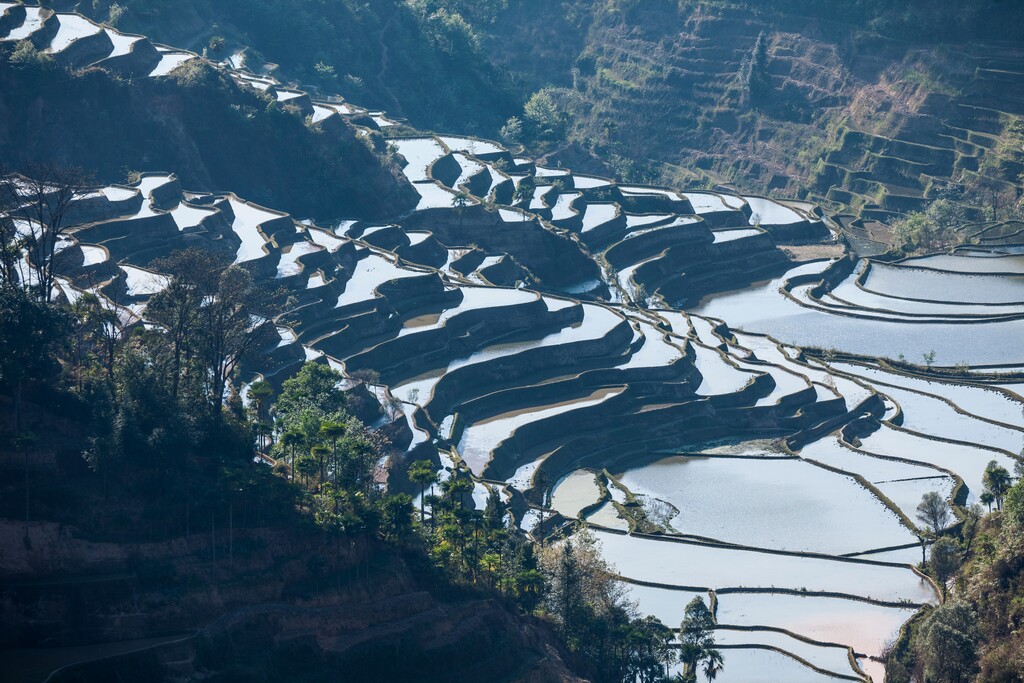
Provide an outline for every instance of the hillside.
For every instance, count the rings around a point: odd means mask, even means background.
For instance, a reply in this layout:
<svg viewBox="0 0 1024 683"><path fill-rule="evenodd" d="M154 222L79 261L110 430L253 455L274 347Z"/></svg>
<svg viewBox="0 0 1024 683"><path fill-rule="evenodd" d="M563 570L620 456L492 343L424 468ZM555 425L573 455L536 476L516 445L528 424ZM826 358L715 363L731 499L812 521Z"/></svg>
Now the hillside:
<svg viewBox="0 0 1024 683"><path fill-rule="evenodd" d="M184 3L127 2L117 17L123 26L198 49L212 36L227 36L229 51L249 46L259 58L280 64L285 75L312 86L334 88L371 106L383 107L423 129L457 129L493 136L513 114L526 125L514 138L554 162L631 181L657 181L684 188L732 184L744 190L817 200L835 211L848 213L847 234L869 253L892 239L887 224L942 197L958 202L973 221L1016 218L1021 191L1020 117L1024 110L1013 91L1020 81L1022 11L1015 3L910 3L896 8L880 2L856 2L837 14L805 0L770 4L743 2L610 2L603 0L488 2L471 1L335 3L325 13L313 2L243 4L191 1ZM748 97L740 70L764 32L766 91L756 103ZM99 3L93 15L106 19L109 6ZM316 71L317 62L334 68L332 73Z"/></svg>
<svg viewBox="0 0 1024 683"><path fill-rule="evenodd" d="M559 135L542 145L567 163L580 166L591 153L604 160L607 171L678 184L734 183L739 187L814 199L865 218L891 221L898 213L922 209L931 198L950 196L973 208L976 220L1010 217L1020 195L1019 117L1024 112L1014 93L1023 51L1013 27L1021 25L1021 10L1008 3L973 4L971 13L951 2L937 7L912 4L897 17L866 2L837 14L814 8L814 3L774 3L771 11L753 3L620 3L578 2L566 13L544 3L517 3L498 21L511 32L489 36L487 53L538 91L544 89L564 117L562 135L573 147L562 149ZM766 91L754 102L739 74L763 31L766 45ZM959 25L956 35L941 26Z"/></svg>
<svg viewBox="0 0 1024 683"><path fill-rule="evenodd" d="M1012 109L1017 57L1013 41L978 43L974 57L942 48L953 6L857 0L839 22L813 2L685 2L273 1L259 4L141 1L86 8L119 29L68 11L0 2L0 142L14 172L0 172L0 669L26 681L152 680L162 683L366 680L645 683L704 680L887 683L1008 683L1021 669L1006 653L1018 643L1024 455L1024 224L1013 220L1017 186L980 192L1016 167L1015 116L971 110L961 99ZM1008 39L1017 11L993 1L954 14L964 34ZM943 68L901 81L909 54Z"/></svg>
<svg viewBox="0 0 1024 683"><path fill-rule="evenodd" d="M173 169L191 188L212 190L232 187L260 200L312 215L345 216L357 211L379 217L398 215L415 205L414 195L396 167L357 138L354 129L339 117L320 126L307 125L306 112L297 103L279 103L272 95L241 86L198 60L172 73L160 65L182 53L160 52L145 38L133 41L130 53L108 57L113 47L101 32L90 37L95 44L66 52L55 59L26 42L17 56L0 61L0 76L5 86L0 93L0 152L8 169L29 162L58 162L93 169L103 181L120 182L143 169Z"/></svg>

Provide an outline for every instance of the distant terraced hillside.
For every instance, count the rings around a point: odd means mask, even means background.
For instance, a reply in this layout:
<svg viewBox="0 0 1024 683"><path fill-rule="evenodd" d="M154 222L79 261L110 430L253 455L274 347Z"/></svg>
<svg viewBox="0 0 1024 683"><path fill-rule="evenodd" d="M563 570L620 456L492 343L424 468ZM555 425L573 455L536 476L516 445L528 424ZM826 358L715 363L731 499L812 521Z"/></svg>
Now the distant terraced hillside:
<svg viewBox="0 0 1024 683"><path fill-rule="evenodd" d="M128 173L148 168L173 168L190 187L210 189L229 187L263 201L308 214L341 216L356 208L379 217L398 215L415 205L414 194L396 169L357 138L354 130L341 115L307 124L306 116L313 112L307 97L290 97L288 92L245 87L196 58L197 54L157 44L144 37L123 33L93 23L82 16L13 3L0 3L0 83L0 155L6 168L28 162L57 161L95 170L106 182L122 181Z"/></svg>
<svg viewBox="0 0 1024 683"><path fill-rule="evenodd" d="M843 223L856 244L870 252L884 249L891 236L885 224L942 196L963 204L972 220L1006 219L1020 211L1024 107L1014 92L1024 76L1024 51L1015 32L1023 15L1012 3L913 3L894 9L885 3L865 2L836 13L802 0L764 5L750 2L612 2L592 0L485 3L463 0L414 3L380 0L360 6L342 2L325 15L308 2L274 2L250 12L233 3L134 1L125 3L120 22L200 49L212 36L227 35L229 51L248 46L256 56L281 63L284 73L313 87L332 88L406 118L422 129L449 126L494 137L505 118L522 112L532 93L543 90L552 97L555 116L521 138L533 153L548 154L550 163L633 181L658 181L681 189L732 185L746 191L814 201L851 216ZM767 38L771 95L755 109L746 101L738 73L762 30ZM318 59L337 72L325 78L313 68ZM94 2L97 18L107 18L109 5Z"/></svg>
<svg viewBox="0 0 1024 683"><path fill-rule="evenodd" d="M977 219L1003 217L1020 198L1022 104L1016 92L1024 73L1024 48L1017 42L970 42L937 44L912 33L873 34L835 14L762 11L752 3L627 3L623 6L579 2L574 13L548 12L538 3L515 4L504 17L509 30L488 42L496 60L524 76L535 89L552 84L551 95L568 116L568 149L556 149L555 156L579 167L595 151L588 165L597 169L614 153L622 159L612 170L645 173L676 183L726 183L815 200L870 220L889 221L900 213L923 208L933 197L950 196L968 205ZM766 32L772 92L757 109L745 102L738 73L761 31ZM560 42L560 35L585 35Z"/></svg>

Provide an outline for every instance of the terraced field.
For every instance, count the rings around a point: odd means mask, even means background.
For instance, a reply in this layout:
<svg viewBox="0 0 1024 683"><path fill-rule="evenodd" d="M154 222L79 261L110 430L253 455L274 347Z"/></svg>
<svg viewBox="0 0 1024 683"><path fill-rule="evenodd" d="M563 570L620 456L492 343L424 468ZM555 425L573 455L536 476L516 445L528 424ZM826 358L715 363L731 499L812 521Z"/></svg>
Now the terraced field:
<svg viewBox="0 0 1024 683"><path fill-rule="evenodd" d="M431 459L444 478L460 467L476 480L475 506L494 488L511 504L512 522L538 538L571 531L577 520L586 520L642 610L676 626L692 594L708 595L715 606L726 664L723 680L754 681L767 671L786 680L883 680L877 657L919 606L938 601L938 589L912 566L922 556L913 514L922 494L937 490L960 505L977 499L988 460L1012 464L1024 446L1019 379L1023 265L1011 238L989 247L892 263L850 260L791 263L777 245L831 240L838 227L827 215L805 203L638 186L536 165L493 142L446 134L389 137L422 201L395 225L375 225L357 216L325 224L302 221L228 193L189 192L170 171L147 173L136 183L99 188L73 205L74 229L60 251L59 290L69 301L93 291L115 308L124 327L146 324L145 303L168 282L151 264L174 249L195 245L228 254L260 279L291 291L290 307L263 325L263 348L236 377L237 392L260 376L278 386L306 361L325 362L345 373L351 391L366 389L384 408L376 427L393 437L394 450L380 470L390 488L412 490L403 472L412 459ZM26 39L68 64L108 66L130 76L159 78L198 56L97 26L78 16L4 3L0 29L6 40ZM340 100L314 97L267 74L248 71L234 59L221 66L236 79L303 110L317 126L345 117L365 134L402 123ZM915 363L933 349L936 367L969 363L971 383L893 360L900 353Z"/></svg>

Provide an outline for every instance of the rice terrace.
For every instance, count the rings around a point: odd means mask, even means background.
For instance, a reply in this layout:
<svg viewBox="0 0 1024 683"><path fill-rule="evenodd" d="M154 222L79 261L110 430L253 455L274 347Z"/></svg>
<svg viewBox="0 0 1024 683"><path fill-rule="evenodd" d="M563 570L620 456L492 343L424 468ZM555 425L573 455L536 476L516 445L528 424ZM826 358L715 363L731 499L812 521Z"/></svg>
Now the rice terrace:
<svg viewBox="0 0 1024 683"><path fill-rule="evenodd" d="M0 680L7 681L608 681L992 683L1024 681L1024 6L998 1L812 3L808 0L501 0L142 0L81 2L0 2Z"/></svg>

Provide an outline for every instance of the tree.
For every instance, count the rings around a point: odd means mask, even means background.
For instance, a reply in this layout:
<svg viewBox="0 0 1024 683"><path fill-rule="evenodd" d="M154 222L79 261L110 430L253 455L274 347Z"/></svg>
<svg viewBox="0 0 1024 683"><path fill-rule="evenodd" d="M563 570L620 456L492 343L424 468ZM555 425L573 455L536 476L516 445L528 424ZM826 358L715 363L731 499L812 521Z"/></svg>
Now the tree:
<svg viewBox="0 0 1024 683"><path fill-rule="evenodd" d="M434 484L437 480L437 473L432 463L428 460L420 460L412 463L409 468L408 477L411 482L420 486L420 521L423 522L425 518L424 505L425 491L427 486Z"/></svg>
<svg viewBox="0 0 1024 683"><path fill-rule="evenodd" d="M459 472L453 472L452 476L442 484L442 488L446 496L452 501L458 500L459 506L465 507L465 495L473 490L474 486L473 481L463 473Z"/></svg>
<svg viewBox="0 0 1024 683"><path fill-rule="evenodd" d="M536 568L520 571L515 578L515 588L521 604L528 614L532 614L536 608L544 598L544 591L546 586L543 574Z"/></svg>
<svg viewBox="0 0 1024 683"><path fill-rule="evenodd" d="M306 362L297 374L284 382L273 411L278 419L286 423L301 413L303 409L313 407L325 414L334 413L345 409L345 393L338 387L344 379L342 374L323 363Z"/></svg>
<svg viewBox="0 0 1024 683"><path fill-rule="evenodd" d="M740 70L740 78L746 98L752 105L757 106L764 103L771 90L771 80L768 70L767 39L763 30L759 35L751 52L742 62Z"/></svg>
<svg viewBox="0 0 1024 683"><path fill-rule="evenodd" d="M346 425L341 422L330 421L322 424L320 428L320 435L331 443L331 452L332 456L331 463L331 470L335 478L339 469L338 452L338 440L344 436L346 432Z"/></svg>
<svg viewBox="0 0 1024 683"><path fill-rule="evenodd" d="M333 83L336 77L336 71L333 66L323 61L318 61L314 66L314 71L323 83Z"/></svg>
<svg viewBox="0 0 1024 683"><path fill-rule="evenodd" d="M212 299L206 299L200 309L203 333L205 363L211 378L208 398L214 419L219 420L226 387L238 365L253 347L262 328L274 313L273 298L253 281L251 273L242 267L231 265L219 274L216 291Z"/></svg>
<svg viewBox="0 0 1024 683"><path fill-rule="evenodd" d="M518 117L512 116L506 122L499 131L499 136L507 143L512 144L520 142L522 138L523 130L522 120Z"/></svg>
<svg viewBox="0 0 1024 683"><path fill-rule="evenodd" d="M714 650L715 642L713 633L715 625L714 617L701 596L696 596L687 604L680 628L680 659L683 665L683 676L694 680L700 663L707 661L710 652Z"/></svg>
<svg viewBox="0 0 1024 683"><path fill-rule="evenodd" d="M513 196L514 203L522 203L531 200L536 190L536 184L532 177L528 176L520 181Z"/></svg>
<svg viewBox="0 0 1024 683"><path fill-rule="evenodd" d="M381 522L380 529L385 538L400 540L407 538L412 530L412 499L408 494L400 493L384 499L381 510Z"/></svg>
<svg viewBox="0 0 1024 683"><path fill-rule="evenodd" d="M532 128L537 131L539 136L557 138L564 132L567 122L567 117L556 102L553 88L544 88L531 96L524 106L523 112L524 118L532 124Z"/></svg>
<svg viewBox="0 0 1024 683"><path fill-rule="evenodd" d="M39 299L47 303L51 302L56 274L54 257L57 247L69 227L66 220L69 209L74 202L84 197L95 183L92 175L77 167L33 163L25 166L27 177L9 174L0 179L0 214L5 214L16 222L31 274L30 282Z"/></svg>
<svg viewBox="0 0 1024 683"><path fill-rule="evenodd" d="M654 683L665 680L666 669L675 659L675 650L673 646L674 632L652 615L643 618L630 620L620 628L615 635L617 647L624 650L626 659L623 675L620 680L632 682L637 680L641 683Z"/></svg>
<svg viewBox="0 0 1024 683"><path fill-rule="evenodd" d="M949 506L944 498L938 493L933 490L923 495L918 507L916 516L918 520L931 530L933 535L939 535L947 526L951 515Z"/></svg>
<svg viewBox="0 0 1024 683"><path fill-rule="evenodd" d="M57 371L58 367L53 352L59 341L64 338L70 327L68 317L61 310L30 297L24 290L14 287L0 287L0 372L0 382L9 386L13 397L13 413L15 432L19 432L21 428L22 399L24 387L31 382L41 380Z"/></svg>
<svg viewBox="0 0 1024 683"><path fill-rule="evenodd" d="M287 430L282 435L280 442L283 448L286 449L289 459L289 467L292 471L293 479L295 473L294 469L295 463L295 448L301 444L303 440L301 433L295 430Z"/></svg>
<svg viewBox="0 0 1024 683"><path fill-rule="evenodd" d="M197 354L201 343L197 336L200 331L200 310L204 302L215 295L218 275L227 265L227 259L210 251L196 248L174 251L167 256L153 262L153 268L170 275L167 286L152 296L147 303L145 313L147 318L162 325L167 333L172 350L171 391L174 400L178 400L181 380L184 373L190 378L193 373L183 365L183 360Z"/></svg>
<svg viewBox="0 0 1024 683"><path fill-rule="evenodd" d="M490 488L486 502L483 516L486 527L491 530L504 528L506 506L500 494L497 487Z"/></svg>
<svg viewBox="0 0 1024 683"><path fill-rule="evenodd" d="M946 603L934 609L924 618L916 635L914 644L918 659L922 664L928 681L935 683L967 683L976 672L978 659L977 648L981 638L975 614L967 604L955 601Z"/></svg>
<svg viewBox="0 0 1024 683"><path fill-rule="evenodd" d="M923 359L927 368L927 369L931 370L935 361L936 357L936 352L933 350L922 354Z"/></svg>
<svg viewBox="0 0 1024 683"><path fill-rule="evenodd" d="M995 460L991 460L988 464L983 476L983 484L987 492L991 493L995 500L997 509L1001 510L1004 496L1009 489L1012 483L1012 479L1008 471Z"/></svg>
<svg viewBox="0 0 1024 683"><path fill-rule="evenodd" d="M960 548L958 543L949 537L942 537L933 544L931 552L931 567L936 579L940 585L945 600L947 590L947 582L960 567Z"/></svg>
<svg viewBox="0 0 1024 683"><path fill-rule="evenodd" d="M318 469L318 464L316 458L311 455L304 455L299 458L295 465L296 471L303 476L303 484L308 486L310 478L316 474Z"/></svg>
<svg viewBox="0 0 1024 683"><path fill-rule="evenodd" d="M318 483L323 483L325 480L325 468L327 455L331 453L331 449L321 444L317 444L311 450L311 456L316 460L318 468Z"/></svg>
<svg viewBox="0 0 1024 683"><path fill-rule="evenodd" d="M255 414L256 420L262 424L265 424L268 418L269 401L273 394L273 388L270 383L263 380L259 380L250 384L247 393L248 400L255 405ZM262 430L259 437L259 446L262 451L266 446L264 439L264 433Z"/></svg>
<svg viewBox="0 0 1024 683"><path fill-rule="evenodd" d="M173 366L170 379L175 400L180 398L180 381L186 379L190 401L206 401L213 421L219 422L228 384L240 362L251 350L274 311L276 295L256 285L248 271L231 263L228 257L204 249L190 248L173 252L168 256L155 262L156 268L170 275L167 287L152 297L147 306L147 316L167 328L172 354Z"/></svg>
<svg viewBox="0 0 1024 683"><path fill-rule="evenodd" d="M704 666L704 671L709 681L714 681L719 673L724 669L724 662L723 657L720 651L716 649L707 650Z"/></svg>
<svg viewBox="0 0 1024 683"><path fill-rule="evenodd" d="M990 514L992 510L992 505L995 500L995 496L989 491L984 491L979 498L979 499L982 504L987 505L988 511Z"/></svg>
<svg viewBox="0 0 1024 683"><path fill-rule="evenodd" d="M466 208L470 203L470 194L464 190L460 190L452 196L452 205L459 217L460 230L463 224L463 215Z"/></svg>
<svg viewBox="0 0 1024 683"><path fill-rule="evenodd" d="M1004 504L1004 514L1008 521L1020 529L1024 530L1024 479L1017 482L1006 494Z"/></svg>

